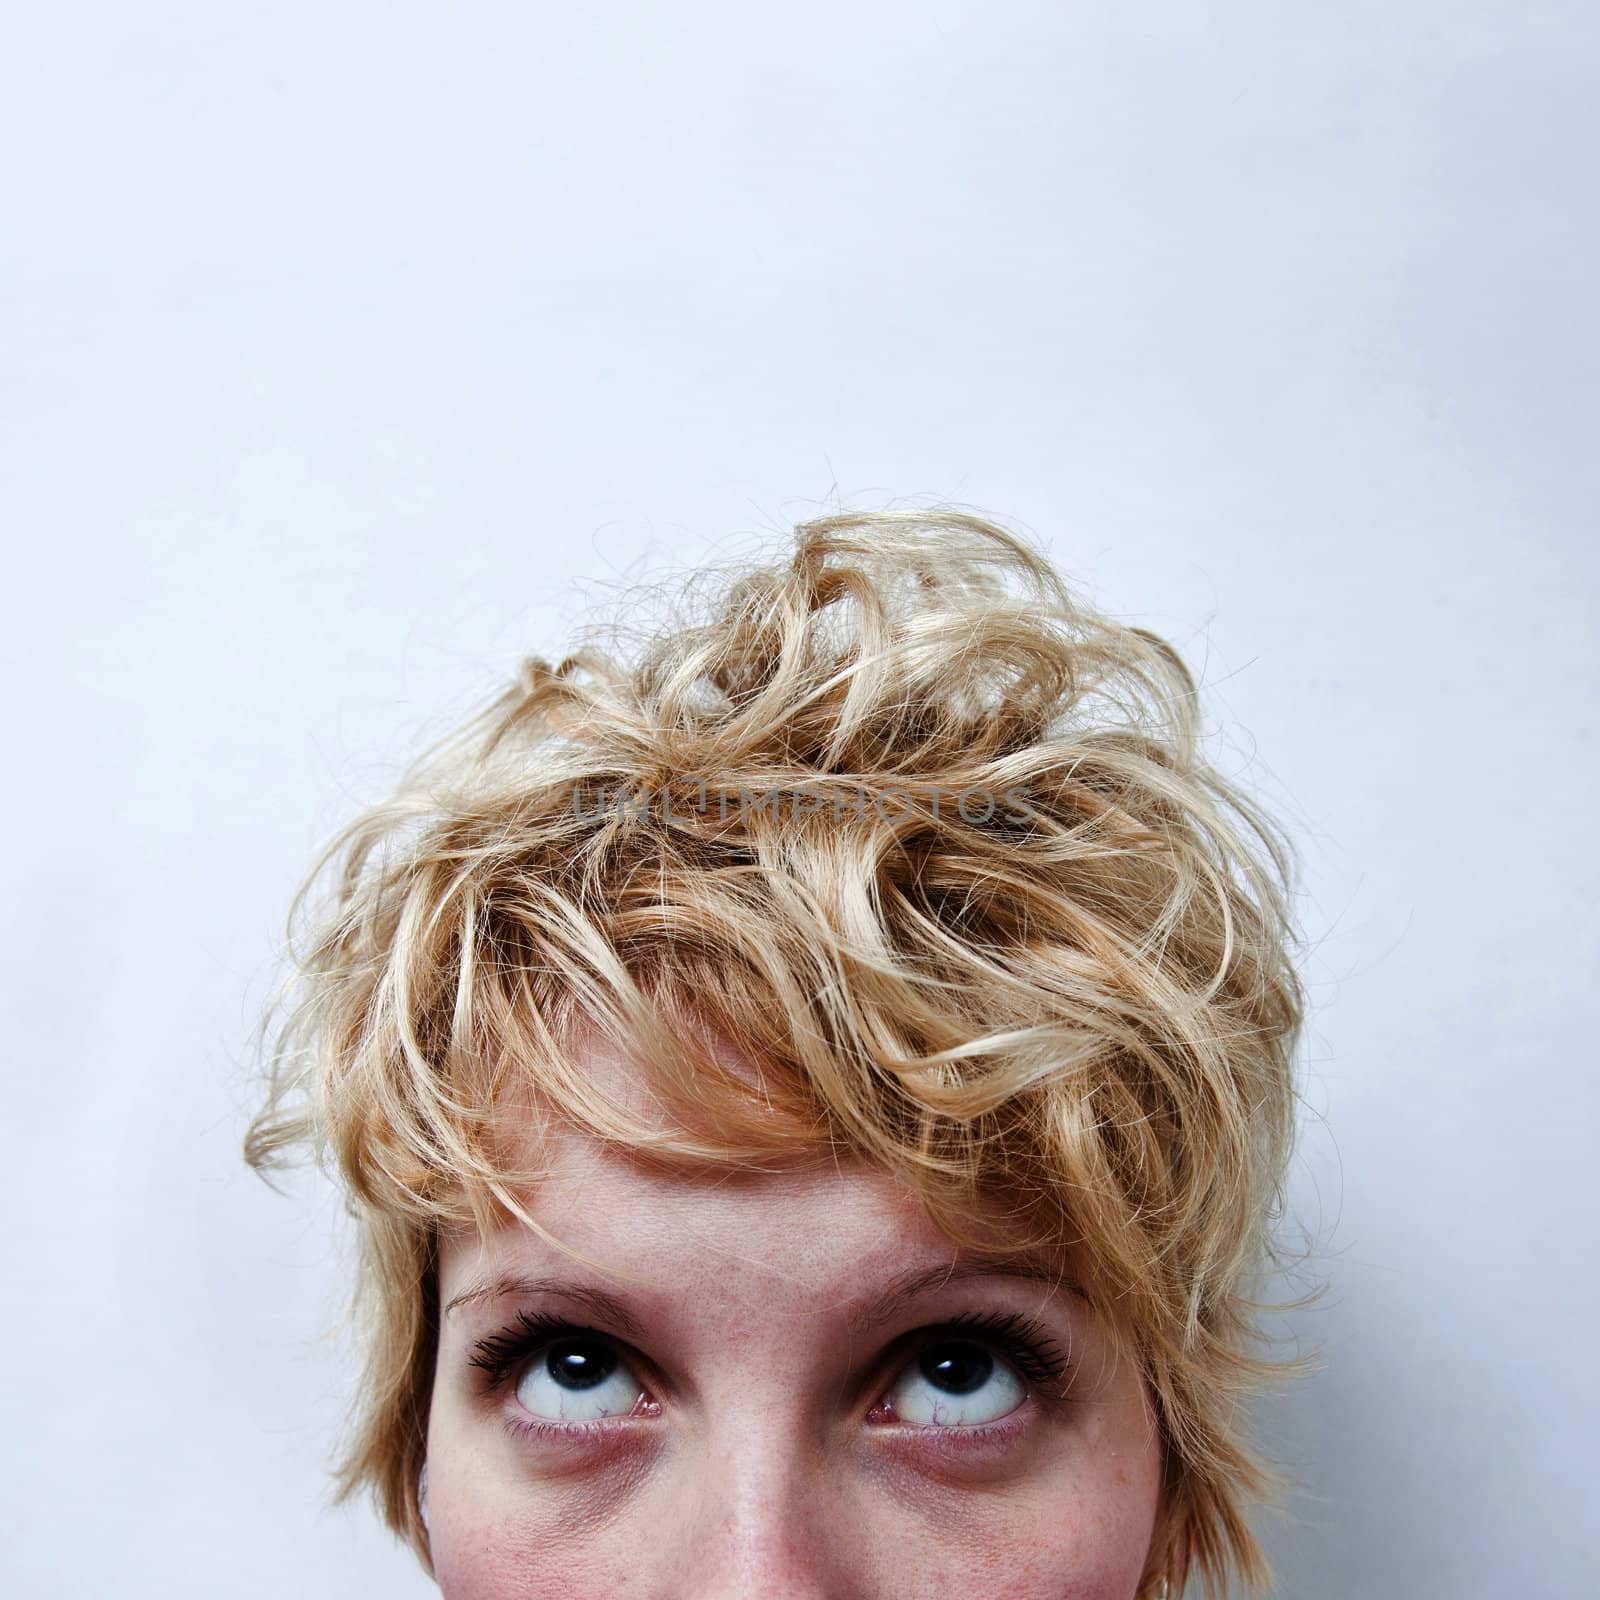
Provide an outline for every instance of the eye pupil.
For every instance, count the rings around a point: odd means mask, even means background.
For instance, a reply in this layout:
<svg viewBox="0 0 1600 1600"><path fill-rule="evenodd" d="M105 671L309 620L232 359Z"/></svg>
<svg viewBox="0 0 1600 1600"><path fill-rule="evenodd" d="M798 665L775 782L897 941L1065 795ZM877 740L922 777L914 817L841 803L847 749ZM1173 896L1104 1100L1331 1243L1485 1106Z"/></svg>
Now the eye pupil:
<svg viewBox="0 0 1600 1600"><path fill-rule="evenodd" d="M922 1375L932 1384L950 1394L968 1394L982 1387L993 1374L995 1363L990 1353L982 1347L971 1343L947 1342L927 1348L920 1360Z"/></svg>
<svg viewBox="0 0 1600 1600"><path fill-rule="evenodd" d="M614 1373L618 1363L615 1353L591 1341L571 1339L558 1342L550 1346L546 1356L546 1369L553 1380L568 1390L584 1390L598 1386Z"/></svg>

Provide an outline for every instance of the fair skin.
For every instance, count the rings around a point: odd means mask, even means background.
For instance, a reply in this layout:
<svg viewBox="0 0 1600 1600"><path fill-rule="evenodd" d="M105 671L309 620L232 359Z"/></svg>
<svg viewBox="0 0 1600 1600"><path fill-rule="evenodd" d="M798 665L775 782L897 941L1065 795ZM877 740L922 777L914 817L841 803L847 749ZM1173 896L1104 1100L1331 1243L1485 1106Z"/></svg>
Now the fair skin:
<svg viewBox="0 0 1600 1600"><path fill-rule="evenodd" d="M1133 1600L1147 1576L1160 1496L1161 1456L1154 1413L1141 1377L1083 1298L1039 1261L956 1248L891 1177L857 1164L692 1175L652 1166L576 1131L553 1131L539 1148L546 1173L528 1210L590 1267L510 1220L484 1246L470 1230L440 1238L441 1331L428 1426L427 1508L433 1564L445 1600L759 1600L884 1600L967 1595L993 1600Z"/></svg>

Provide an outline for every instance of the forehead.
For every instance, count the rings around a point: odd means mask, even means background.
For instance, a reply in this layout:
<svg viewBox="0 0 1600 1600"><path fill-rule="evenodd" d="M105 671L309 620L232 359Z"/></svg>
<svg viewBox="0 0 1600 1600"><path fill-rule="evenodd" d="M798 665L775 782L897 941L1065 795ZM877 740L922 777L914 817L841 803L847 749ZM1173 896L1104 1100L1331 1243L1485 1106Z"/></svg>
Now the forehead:
<svg viewBox="0 0 1600 1600"><path fill-rule="evenodd" d="M667 1287L739 1280L768 1294L814 1295L916 1261L955 1260L955 1249L925 1213L917 1198L888 1174L853 1162L775 1166L769 1169L668 1169L567 1126L545 1128L538 1140L539 1181L518 1193L519 1204L560 1244L550 1243L518 1219L507 1217L484 1247L470 1228L441 1234L441 1290L446 1297L459 1292L467 1277L486 1269L581 1270L584 1264Z"/></svg>
<svg viewBox="0 0 1600 1600"><path fill-rule="evenodd" d="M634 1292L759 1305L783 1314L853 1301L886 1280L971 1259L930 1217L921 1200L903 1180L880 1168L798 1138L792 1154L755 1165L666 1163L608 1141L524 1102L503 1104L495 1141L507 1169L539 1176L513 1192L534 1226L507 1214L486 1242L469 1226L440 1233L439 1288L443 1303L507 1275L579 1277L597 1286L610 1277ZM639 1060L592 1033L579 1033L570 1041L565 1061L627 1116L652 1127L668 1124ZM760 1093L763 1068L726 1036L706 1027L697 1041L722 1069ZM1009 1253L1019 1240L999 1207L990 1205L961 1220L974 1246ZM1048 1264L1034 1260L1029 1275L1050 1276Z"/></svg>
<svg viewBox="0 0 1600 1600"><path fill-rule="evenodd" d="M535 1226L508 1216L484 1242L470 1227L440 1233L438 1291L442 1306L517 1280L557 1281L623 1297L654 1318L733 1318L740 1324L853 1313L912 1279L927 1283L978 1272L1031 1280L1040 1304L1072 1289L1049 1258L1008 1249L1007 1227L998 1213L972 1219L982 1252L956 1245L929 1217L918 1197L892 1175L859 1162L772 1168L667 1170L573 1128L547 1129L537 1141L543 1176L517 1196Z"/></svg>

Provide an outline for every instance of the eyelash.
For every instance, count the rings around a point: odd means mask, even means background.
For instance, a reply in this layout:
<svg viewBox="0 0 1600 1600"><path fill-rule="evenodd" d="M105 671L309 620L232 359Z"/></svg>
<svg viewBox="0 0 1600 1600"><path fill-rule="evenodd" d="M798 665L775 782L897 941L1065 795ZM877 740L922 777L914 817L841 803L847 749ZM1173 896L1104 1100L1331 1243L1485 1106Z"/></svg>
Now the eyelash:
<svg viewBox="0 0 1600 1600"><path fill-rule="evenodd" d="M491 1393L502 1387L538 1349L559 1339L581 1336L616 1342L597 1330L574 1323L562 1317L545 1313L532 1314L520 1310L513 1321L497 1333L476 1342L470 1365L487 1373L485 1388Z"/></svg>
<svg viewBox="0 0 1600 1600"><path fill-rule="evenodd" d="M909 1338L924 1348L953 1335L972 1334L993 1348L1035 1389L1059 1392L1071 1365L1059 1345L1035 1320L1015 1312L966 1312L919 1330ZM600 1331L553 1314L519 1311L510 1325L476 1342L470 1365L486 1373L485 1391L492 1394L505 1386L540 1349L562 1338L590 1337L615 1345L616 1341ZM539 1436L583 1437L607 1426L598 1422L554 1423L543 1419L517 1419L513 1424L517 1432Z"/></svg>
<svg viewBox="0 0 1600 1600"><path fill-rule="evenodd" d="M1059 1345L1035 1320L1014 1312L964 1313L918 1333L931 1345L938 1337L963 1332L978 1333L1004 1357L1022 1377L1038 1388L1058 1387L1069 1369L1069 1362Z"/></svg>

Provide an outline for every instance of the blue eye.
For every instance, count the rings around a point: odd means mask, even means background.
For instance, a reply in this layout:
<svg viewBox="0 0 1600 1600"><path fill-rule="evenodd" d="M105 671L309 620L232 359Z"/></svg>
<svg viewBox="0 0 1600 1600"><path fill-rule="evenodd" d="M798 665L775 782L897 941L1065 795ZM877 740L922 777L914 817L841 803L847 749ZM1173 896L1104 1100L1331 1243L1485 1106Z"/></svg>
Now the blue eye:
<svg viewBox="0 0 1600 1600"><path fill-rule="evenodd" d="M968 1426L992 1422L1013 1412L1026 1399L1026 1389L1016 1371L983 1344L968 1337L947 1337L929 1344L903 1371L890 1391L889 1402L897 1420L929 1426Z"/></svg>
<svg viewBox="0 0 1600 1600"><path fill-rule="evenodd" d="M516 1385L516 1398L531 1415L547 1420L591 1420L633 1412L644 1391L612 1345L592 1335L576 1334L552 1341L532 1357Z"/></svg>

